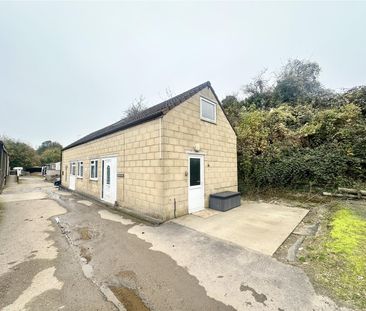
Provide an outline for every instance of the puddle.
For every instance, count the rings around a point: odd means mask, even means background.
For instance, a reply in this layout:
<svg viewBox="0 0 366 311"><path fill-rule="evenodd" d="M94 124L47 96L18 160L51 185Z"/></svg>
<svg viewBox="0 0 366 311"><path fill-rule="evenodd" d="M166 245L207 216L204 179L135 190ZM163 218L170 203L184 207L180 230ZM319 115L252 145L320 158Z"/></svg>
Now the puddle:
<svg viewBox="0 0 366 311"><path fill-rule="evenodd" d="M77 230L80 236L80 239L85 240L90 240L92 238L92 234L89 229L88 227L80 227L82 228L78 228L78 230Z"/></svg>
<svg viewBox="0 0 366 311"><path fill-rule="evenodd" d="M83 258L85 258L87 264L88 263L89 263L92 258L90 253L86 248L82 247L81 246L80 252L80 256Z"/></svg>
<svg viewBox="0 0 366 311"><path fill-rule="evenodd" d="M119 222L123 225L131 225L135 224L133 221L127 218L125 218L117 214L110 212L106 210L101 210L97 212L101 217L103 219Z"/></svg>
<svg viewBox="0 0 366 311"><path fill-rule="evenodd" d="M125 287L121 287L109 286L110 289L117 298L123 305L127 311L149 311L150 309L146 307L146 306L140 297L131 289Z"/></svg>
<svg viewBox="0 0 366 311"><path fill-rule="evenodd" d="M266 305L265 303L264 303L267 299L266 295L257 293L254 289L248 286L242 284L240 287L240 291L250 291L256 302L263 303L261 304Z"/></svg>

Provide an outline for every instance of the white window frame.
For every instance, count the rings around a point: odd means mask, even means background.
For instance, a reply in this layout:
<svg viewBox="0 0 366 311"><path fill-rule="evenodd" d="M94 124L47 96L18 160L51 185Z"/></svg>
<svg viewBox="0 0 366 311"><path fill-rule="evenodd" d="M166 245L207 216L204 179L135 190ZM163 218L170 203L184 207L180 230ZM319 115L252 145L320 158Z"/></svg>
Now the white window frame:
<svg viewBox="0 0 366 311"><path fill-rule="evenodd" d="M91 159L90 162L90 180L93 180L97 181L98 179L98 174L99 160L97 159ZM95 175L93 175L97 177L92 177L92 173L91 171L93 165L94 169ZM94 162L93 164L91 163Z"/></svg>
<svg viewBox="0 0 366 311"><path fill-rule="evenodd" d="M82 161L77 161L77 177L79 178L83 178L84 170L84 162ZM82 173L81 170L81 166L82 168ZM83 174L80 174L81 173Z"/></svg>
<svg viewBox="0 0 366 311"><path fill-rule="evenodd" d="M217 106L218 105L214 102L206 98L202 97L200 97L200 119L208 122L216 124ZM208 119L210 118L203 117L202 112L202 106L203 102L210 104L214 106L214 120Z"/></svg>
<svg viewBox="0 0 366 311"><path fill-rule="evenodd" d="M71 175L75 176L76 174L76 163L75 161L71 161L70 164L70 175Z"/></svg>

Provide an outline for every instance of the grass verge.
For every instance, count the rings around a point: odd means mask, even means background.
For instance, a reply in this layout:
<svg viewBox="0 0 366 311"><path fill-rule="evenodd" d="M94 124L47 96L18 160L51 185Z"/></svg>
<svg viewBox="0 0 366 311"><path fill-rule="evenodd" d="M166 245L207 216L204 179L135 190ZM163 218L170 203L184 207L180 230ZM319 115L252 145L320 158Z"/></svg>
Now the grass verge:
<svg viewBox="0 0 366 311"><path fill-rule="evenodd" d="M323 224L328 224L323 233L319 236L315 237L307 246L307 253L302 260L309 262L315 279L319 284L323 286L335 297L351 305L362 309L366 308L366 227L365 206L352 207L346 203L339 203L330 213L328 219L324 220Z"/></svg>

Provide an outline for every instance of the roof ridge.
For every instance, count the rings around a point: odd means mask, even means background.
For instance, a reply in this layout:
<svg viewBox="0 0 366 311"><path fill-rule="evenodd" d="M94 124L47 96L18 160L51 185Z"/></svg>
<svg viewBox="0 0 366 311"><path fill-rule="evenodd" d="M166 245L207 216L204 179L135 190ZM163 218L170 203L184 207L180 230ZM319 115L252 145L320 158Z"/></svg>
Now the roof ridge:
<svg viewBox="0 0 366 311"><path fill-rule="evenodd" d="M185 101L197 93L201 90L207 87L212 88L210 81L207 81L203 83L173 97L143 110L134 116L125 118L118 121L91 133L81 138L70 144L62 149L63 150L69 149L96 139L113 133L148 121L156 118L166 113L166 111L171 109Z"/></svg>
<svg viewBox="0 0 366 311"><path fill-rule="evenodd" d="M211 85L210 81L207 81L197 86L179 94L168 99L164 101L147 108L137 113L137 115L131 118L133 119L141 114L159 106L166 106L166 108L168 108L173 105L171 105L171 104L178 100L181 102L182 97L192 97L191 93L194 94L196 93L205 87L211 87ZM117 122L118 123L124 119L121 120Z"/></svg>

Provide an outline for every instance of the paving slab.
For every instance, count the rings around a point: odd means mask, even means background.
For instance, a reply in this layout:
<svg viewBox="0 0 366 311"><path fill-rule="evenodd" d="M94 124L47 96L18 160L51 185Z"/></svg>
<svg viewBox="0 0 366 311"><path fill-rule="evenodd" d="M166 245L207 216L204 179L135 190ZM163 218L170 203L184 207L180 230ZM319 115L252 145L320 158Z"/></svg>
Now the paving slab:
<svg viewBox="0 0 366 311"><path fill-rule="evenodd" d="M171 221L173 222L212 236L238 245L242 247L251 249L267 255L271 256L286 239L306 215L308 210L300 208L284 206L279 204L263 203L252 201L243 201L241 206L226 212L211 213L210 217L203 218L193 214L184 216Z"/></svg>

